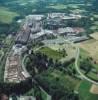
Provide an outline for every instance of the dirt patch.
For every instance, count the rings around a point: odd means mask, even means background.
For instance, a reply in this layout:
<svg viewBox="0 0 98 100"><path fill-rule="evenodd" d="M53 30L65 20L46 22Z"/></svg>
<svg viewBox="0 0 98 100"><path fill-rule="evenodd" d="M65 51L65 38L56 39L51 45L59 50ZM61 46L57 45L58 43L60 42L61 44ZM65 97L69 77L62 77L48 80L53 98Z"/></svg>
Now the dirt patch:
<svg viewBox="0 0 98 100"><path fill-rule="evenodd" d="M90 93L94 94L98 94L98 85L93 84L90 90Z"/></svg>
<svg viewBox="0 0 98 100"><path fill-rule="evenodd" d="M96 32L90 35L90 36L96 40L98 40L98 32Z"/></svg>

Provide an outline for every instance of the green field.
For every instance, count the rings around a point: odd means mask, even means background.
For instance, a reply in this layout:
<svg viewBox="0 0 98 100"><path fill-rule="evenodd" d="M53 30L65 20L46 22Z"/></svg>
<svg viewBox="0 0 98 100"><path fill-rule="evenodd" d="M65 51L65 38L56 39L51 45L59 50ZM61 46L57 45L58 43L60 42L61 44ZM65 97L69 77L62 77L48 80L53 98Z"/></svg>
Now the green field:
<svg viewBox="0 0 98 100"><path fill-rule="evenodd" d="M98 74L97 76L98 68L98 64L94 64L92 60L90 60L86 62L90 62L92 68L91 71L89 71L86 75L88 77L94 80L98 81ZM91 59L89 57L89 53L82 49L80 49L80 55L81 59L80 57L79 62L80 64L80 60L81 61L88 59ZM80 69L82 73L83 71L84 75L86 72L86 70ZM87 67L86 65L85 67ZM94 71L93 72L93 70L94 70Z"/></svg>
<svg viewBox="0 0 98 100"><path fill-rule="evenodd" d="M63 10L63 9L71 8L71 9L78 9L79 10L78 8L80 8L79 6L85 6L81 4L80 5L77 4L68 4L66 5L66 4L63 4L61 3L61 4L58 3L58 4L55 5L54 4L51 4L45 8L51 8L56 10ZM83 9L82 11L84 11ZM69 9L70 10L70 9ZM81 9L80 10L81 10Z"/></svg>
<svg viewBox="0 0 98 100"><path fill-rule="evenodd" d="M8 8L4 7L0 7L0 22L3 23L8 24L12 23L13 19L17 16L20 16L18 14L9 10Z"/></svg>
<svg viewBox="0 0 98 100"><path fill-rule="evenodd" d="M47 47L44 47L40 49L39 52L40 52L47 55L49 57L54 59L55 61L57 59L58 60L64 57L65 55L66 57L66 53L65 52L57 51Z"/></svg>
<svg viewBox="0 0 98 100"><path fill-rule="evenodd" d="M61 82L62 85L64 85L65 87L68 86L72 87L74 90L77 85L78 84L79 80L76 79L71 77L71 76L64 74L64 73L58 70L56 70L56 69L53 71L50 70L51 71L49 77L53 77L54 79L59 78L59 82ZM72 83L72 84L68 85L70 81L70 83ZM67 79L68 81L66 81ZM65 86L65 85L67 85ZM73 85L73 86L72 86Z"/></svg>
<svg viewBox="0 0 98 100"><path fill-rule="evenodd" d="M98 100L98 95L91 94L90 92L91 86L92 84L86 81L82 81L84 82L81 82L79 89L80 100Z"/></svg>
<svg viewBox="0 0 98 100"><path fill-rule="evenodd" d="M66 9L67 7L67 6L62 4L59 4L55 5L51 5L46 8L52 8L58 10Z"/></svg>
<svg viewBox="0 0 98 100"><path fill-rule="evenodd" d="M57 83L58 86L63 86L64 89L69 88L70 89L74 89L72 90L76 89L76 88L80 81L77 79L73 78L70 76L64 73L63 72L56 69L51 69L53 68L50 69L47 71L39 75L38 76L39 81L43 82L43 84L47 84L48 83L50 85L54 85L54 87Z"/></svg>

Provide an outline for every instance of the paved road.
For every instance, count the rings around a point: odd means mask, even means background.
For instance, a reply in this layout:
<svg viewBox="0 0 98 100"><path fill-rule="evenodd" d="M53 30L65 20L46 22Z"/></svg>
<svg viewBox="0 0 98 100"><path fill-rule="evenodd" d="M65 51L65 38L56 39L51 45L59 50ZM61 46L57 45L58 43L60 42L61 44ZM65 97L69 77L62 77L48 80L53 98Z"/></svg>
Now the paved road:
<svg viewBox="0 0 98 100"><path fill-rule="evenodd" d="M27 70L26 69L24 62L26 58L28 55L25 55L23 59L22 60L22 67L24 71L28 78L29 77L31 76Z"/></svg>

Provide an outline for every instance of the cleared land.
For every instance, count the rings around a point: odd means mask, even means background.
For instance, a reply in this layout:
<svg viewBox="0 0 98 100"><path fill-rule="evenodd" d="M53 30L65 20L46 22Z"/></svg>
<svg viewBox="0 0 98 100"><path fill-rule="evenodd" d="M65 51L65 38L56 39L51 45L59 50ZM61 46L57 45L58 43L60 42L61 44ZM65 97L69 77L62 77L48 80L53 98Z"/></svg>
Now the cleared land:
<svg viewBox="0 0 98 100"><path fill-rule="evenodd" d="M96 32L90 35L90 36L96 40L98 40L98 32Z"/></svg>
<svg viewBox="0 0 98 100"><path fill-rule="evenodd" d="M98 86L93 84L90 90L90 92L94 94L98 94Z"/></svg>
<svg viewBox="0 0 98 100"><path fill-rule="evenodd" d="M10 24L16 16L20 16L16 13L11 11L7 8L3 7L0 7L0 22L7 24Z"/></svg>

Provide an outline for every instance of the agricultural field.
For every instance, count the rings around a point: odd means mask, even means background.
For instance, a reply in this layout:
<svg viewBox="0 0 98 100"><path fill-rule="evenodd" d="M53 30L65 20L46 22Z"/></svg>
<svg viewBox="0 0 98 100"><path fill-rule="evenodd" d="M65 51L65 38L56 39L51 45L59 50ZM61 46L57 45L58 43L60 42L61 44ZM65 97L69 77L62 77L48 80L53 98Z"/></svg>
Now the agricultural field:
<svg viewBox="0 0 98 100"><path fill-rule="evenodd" d="M48 82L51 84L56 83L53 85L58 84L59 84L65 88L67 87L65 86L69 86L67 88L71 87L69 88L72 89L76 89L77 85L81 82L79 80L71 77L72 76L67 75L61 71L60 71L56 69L52 69L50 68L49 70L45 72L40 75L36 76L41 78L38 79L41 79L43 83L44 84ZM71 84L69 84L70 81Z"/></svg>
<svg viewBox="0 0 98 100"><path fill-rule="evenodd" d="M67 57L63 57L61 60L62 61L66 61L70 60L70 59L75 57L76 51L76 49L72 47L72 46L67 43L62 44L58 45L60 44L54 44L48 45L48 47L54 50L59 50L57 51L61 50L65 50L67 55L65 56Z"/></svg>
<svg viewBox="0 0 98 100"><path fill-rule="evenodd" d="M84 80L85 81L82 81L79 88L79 92L80 100L97 100L98 99L98 95L96 94L92 94L90 90L91 90L92 84Z"/></svg>
<svg viewBox="0 0 98 100"><path fill-rule="evenodd" d="M96 61L93 61L93 58L89 56L89 53L83 49L80 49L80 53L79 66L81 71L84 75L92 80L98 81L98 73L97 75L98 71L98 64L94 62ZM82 67L81 68L81 66L82 66Z"/></svg>
<svg viewBox="0 0 98 100"><path fill-rule="evenodd" d="M0 7L0 22L5 24L9 24L12 23L13 19L17 16L19 16L19 14L9 10L8 8L4 7Z"/></svg>
<svg viewBox="0 0 98 100"><path fill-rule="evenodd" d="M74 9L81 9L80 6L83 7L85 5L83 4L66 4L68 5L64 4L60 3L62 4L57 3L59 4L54 5L56 4L51 4L45 8L52 8L57 10L61 10L65 9L70 8L69 10L73 8ZM82 7L82 9L83 9L83 8Z"/></svg>
<svg viewBox="0 0 98 100"><path fill-rule="evenodd" d="M83 42L77 44L78 46L87 52L88 52L89 56L93 58L95 62L96 61L98 64L98 41L94 39L90 39L90 40Z"/></svg>
<svg viewBox="0 0 98 100"><path fill-rule="evenodd" d="M71 43L66 42L66 39L62 37L58 37L57 39L50 40L52 39L48 40L44 40L43 43L49 48L56 51L62 51L60 52L65 51L66 55L65 57L62 57L60 61L62 62L67 61L68 61L73 58L74 58L76 53L76 49L71 45L69 44Z"/></svg>
<svg viewBox="0 0 98 100"><path fill-rule="evenodd" d="M66 9L67 7L67 6L62 4L59 4L55 5L51 5L46 7L46 8L50 8L58 10Z"/></svg>

